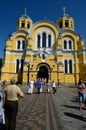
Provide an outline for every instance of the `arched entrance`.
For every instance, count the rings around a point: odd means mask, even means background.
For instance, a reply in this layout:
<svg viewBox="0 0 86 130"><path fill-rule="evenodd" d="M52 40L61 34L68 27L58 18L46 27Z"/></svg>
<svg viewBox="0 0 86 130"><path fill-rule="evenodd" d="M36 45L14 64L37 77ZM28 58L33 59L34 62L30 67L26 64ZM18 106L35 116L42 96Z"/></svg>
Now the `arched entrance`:
<svg viewBox="0 0 86 130"><path fill-rule="evenodd" d="M49 76L48 72L48 68L44 65L41 65L39 68L39 70L37 74L37 78L42 78L40 79L44 78L45 80L45 77L48 83Z"/></svg>

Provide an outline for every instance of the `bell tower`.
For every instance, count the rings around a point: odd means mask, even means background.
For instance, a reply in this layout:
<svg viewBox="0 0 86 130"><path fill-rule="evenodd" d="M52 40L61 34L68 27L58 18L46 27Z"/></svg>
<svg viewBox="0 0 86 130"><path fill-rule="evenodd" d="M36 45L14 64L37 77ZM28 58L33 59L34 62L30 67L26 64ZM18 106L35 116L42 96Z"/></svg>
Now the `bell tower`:
<svg viewBox="0 0 86 130"><path fill-rule="evenodd" d="M32 26L33 22L29 16L27 16L27 11L25 7L24 14L24 15L18 18L16 24L16 30L21 30L28 31L31 26Z"/></svg>
<svg viewBox="0 0 86 130"><path fill-rule="evenodd" d="M73 30L74 32L74 19L67 14L66 12L66 8L64 6L63 9L63 16L58 19L56 23L57 23L57 24L60 28L61 30L70 29L68 30Z"/></svg>

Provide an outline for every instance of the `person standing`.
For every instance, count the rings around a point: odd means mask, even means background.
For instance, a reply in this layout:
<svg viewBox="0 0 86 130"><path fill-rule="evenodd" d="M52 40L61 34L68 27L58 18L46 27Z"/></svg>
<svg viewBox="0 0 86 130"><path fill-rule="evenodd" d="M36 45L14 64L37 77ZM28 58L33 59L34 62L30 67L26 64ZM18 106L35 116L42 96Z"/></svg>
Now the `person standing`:
<svg viewBox="0 0 86 130"><path fill-rule="evenodd" d="M7 85L4 91L5 93L5 106L4 104L5 112L5 124L6 122L5 126L5 130L15 130L16 126L16 118L18 110L18 99L19 97L23 98L24 96L24 94L21 90L16 84L16 79L15 78L11 78L10 83L10 85Z"/></svg>

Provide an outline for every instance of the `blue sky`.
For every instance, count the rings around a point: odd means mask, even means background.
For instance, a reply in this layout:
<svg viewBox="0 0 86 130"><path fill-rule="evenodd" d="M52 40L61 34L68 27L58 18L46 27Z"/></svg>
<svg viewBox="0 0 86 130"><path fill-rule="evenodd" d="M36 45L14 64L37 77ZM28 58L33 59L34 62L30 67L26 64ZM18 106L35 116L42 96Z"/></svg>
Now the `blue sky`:
<svg viewBox="0 0 86 130"><path fill-rule="evenodd" d="M66 9L66 13L70 16L74 18L75 24L75 29L76 33L81 35L84 40L85 44L85 48L86 46L86 0L1 0L0 3L0 58L3 58L4 54L3 52L5 44L5 41L10 33L12 33L16 31L16 19L20 16L24 14L24 8L27 8L27 14L33 21L34 22L38 22L36 21L43 20L46 16L47 20L52 20L50 21L56 22L58 18L62 16L63 15L63 11L62 9L65 5Z"/></svg>

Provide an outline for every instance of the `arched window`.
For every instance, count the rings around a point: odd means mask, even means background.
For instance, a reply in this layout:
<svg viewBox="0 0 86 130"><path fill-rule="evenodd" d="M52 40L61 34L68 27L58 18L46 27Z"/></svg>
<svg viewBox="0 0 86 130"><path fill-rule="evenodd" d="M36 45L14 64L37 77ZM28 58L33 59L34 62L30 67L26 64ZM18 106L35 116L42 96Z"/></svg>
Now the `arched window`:
<svg viewBox="0 0 86 130"><path fill-rule="evenodd" d="M51 35L48 35L48 46L50 49L51 45Z"/></svg>
<svg viewBox="0 0 86 130"><path fill-rule="evenodd" d="M72 59L68 59L64 61L65 71L65 73L73 73L73 60Z"/></svg>
<svg viewBox="0 0 86 130"><path fill-rule="evenodd" d="M65 73L68 73L68 66L67 61L66 59L64 63L65 67Z"/></svg>
<svg viewBox="0 0 86 130"><path fill-rule="evenodd" d="M16 59L16 73L21 73L23 71L23 67L24 61L23 59Z"/></svg>
<svg viewBox="0 0 86 130"><path fill-rule="evenodd" d="M30 23L28 21L27 26L28 30L30 27Z"/></svg>
<svg viewBox="0 0 86 130"><path fill-rule="evenodd" d="M25 40L23 40L22 43L22 49L25 49Z"/></svg>
<svg viewBox="0 0 86 130"><path fill-rule="evenodd" d="M39 31L37 31L35 39L36 41L36 48L40 48L41 50L45 48L47 49L51 49L52 45L54 42L54 35L52 31L50 30L46 30L44 27L43 29L45 30L40 30L39 28Z"/></svg>
<svg viewBox="0 0 86 130"><path fill-rule="evenodd" d="M63 49L66 50L71 51L73 48L73 40L67 37L63 40Z"/></svg>
<svg viewBox="0 0 86 130"><path fill-rule="evenodd" d="M40 36L39 34L37 37L37 47L40 48L41 41Z"/></svg>
<svg viewBox="0 0 86 130"><path fill-rule="evenodd" d="M65 27L68 27L68 20L65 20Z"/></svg>
<svg viewBox="0 0 86 130"><path fill-rule="evenodd" d="M72 43L70 39L69 42L69 49L72 49Z"/></svg>
<svg viewBox="0 0 86 130"><path fill-rule="evenodd" d="M21 44L19 40L18 39L17 45L17 49L20 49L20 44Z"/></svg>
<svg viewBox="0 0 86 130"><path fill-rule="evenodd" d="M26 45L26 41L23 39L19 39L17 42L17 49L20 50L24 50Z"/></svg>
<svg viewBox="0 0 86 130"><path fill-rule="evenodd" d="M21 23L21 28L24 28L25 26L25 22L23 20Z"/></svg>
<svg viewBox="0 0 86 130"><path fill-rule="evenodd" d="M67 42L68 41L64 40L64 49L67 49Z"/></svg>
<svg viewBox="0 0 86 130"><path fill-rule="evenodd" d="M72 60L69 60L69 73L72 73Z"/></svg>
<svg viewBox="0 0 86 130"><path fill-rule="evenodd" d="M46 47L46 33L42 33L42 47Z"/></svg>

